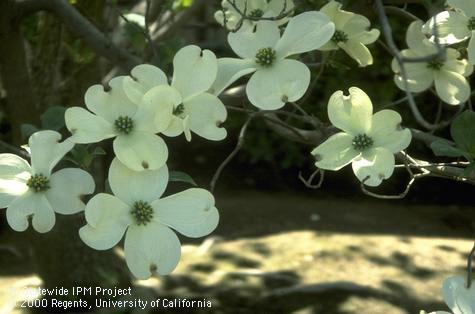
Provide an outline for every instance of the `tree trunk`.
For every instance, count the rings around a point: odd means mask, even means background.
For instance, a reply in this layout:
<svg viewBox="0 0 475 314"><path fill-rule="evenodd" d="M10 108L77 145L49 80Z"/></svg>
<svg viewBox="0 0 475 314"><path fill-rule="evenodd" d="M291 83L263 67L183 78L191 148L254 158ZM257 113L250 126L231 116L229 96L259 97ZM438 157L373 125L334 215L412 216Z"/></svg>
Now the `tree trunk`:
<svg viewBox="0 0 475 314"><path fill-rule="evenodd" d="M129 287L130 279L124 261L111 250L105 251L96 251L86 246L80 239L78 233L79 228L85 224L84 213L71 216L64 216L57 214L56 224L51 232L44 234L38 234L32 230L28 231L30 238L35 261L36 270L42 281L45 288L63 287L71 291L73 287L81 286L90 287ZM1 0L0 5L0 75L7 94L7 102L9 117L12 127L12 142L16 145L22 144L21 133L21 123L32 123L39 126L39 118L45 107L61 101L61 97L48 97L57 81L54 74L49 72L57 68L54 62L58 62L57 56L43 56L42 60L47 59L52 62L44 65L37 63L34 72L37 76L32 80L26 56L24 42L16 16L14 0ZM92 302L95 296L72 296L70 292L68 296L62 297L55 295L46 297L69 300L76 300L80 298ZM40 82L42 73L48 78L42 81L41 88L33 88L32 82ZM45 51L58 52L58 46L46 46ZM99 171L101 178L96 178L98 185L102 186L104 171ZM86 71L97 76L97 71L91 63L91 71ZM97 7L98 1L83 1L82 5L87 2ZM35 99L41 99L42 106L37 103ZM54 32L53 35L60 36L62 32ZM81 101L73 105L82 105ZM46 39L52 43L51 38Z"/></svg>
<svg viewBox="0 0 475 314"><path fill-rule="evenodd" d="M15 18L15 6L13 1L9 0L0 1L0 73L4 87L7 92L7 96L8 114L11 122L12 134L12 142L16 145L22 144L21 131L21 124L26 123L34 123L39 121L39 112L31 86L31 81L26 60L25 48L23 39L20 33L19 23Z"/></svg>

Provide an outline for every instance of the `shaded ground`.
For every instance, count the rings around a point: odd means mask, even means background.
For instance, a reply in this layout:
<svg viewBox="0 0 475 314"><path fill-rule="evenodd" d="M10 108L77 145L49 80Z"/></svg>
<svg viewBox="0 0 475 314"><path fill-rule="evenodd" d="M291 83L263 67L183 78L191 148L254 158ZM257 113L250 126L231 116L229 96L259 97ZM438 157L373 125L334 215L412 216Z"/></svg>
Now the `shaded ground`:
<svg viewBox="0 0 475 314"><path fill-rule="evenodd" d="M216 196L221 214L221 223L213 236L203 241L184 242L182 261L172 276L137 282L133 297L145 300L174 297L201 300L205 298L212 301L212 309L160 309L156 312L215 313L321 313L329 314L378 313L388 314L417 313L421 310L446 310L441 298L440 287L444 278L456 274L463 274L466 256L472 245L470 238L474 233L473 207L408 205L396 202L364 201L357 202L334 199L322 199L296 194L243 192ZM25 286L39 286L41 281L31 273L31 263L21 235L6 231L0 239L0 313L10 313L18 300L25 297Z"/></svg>

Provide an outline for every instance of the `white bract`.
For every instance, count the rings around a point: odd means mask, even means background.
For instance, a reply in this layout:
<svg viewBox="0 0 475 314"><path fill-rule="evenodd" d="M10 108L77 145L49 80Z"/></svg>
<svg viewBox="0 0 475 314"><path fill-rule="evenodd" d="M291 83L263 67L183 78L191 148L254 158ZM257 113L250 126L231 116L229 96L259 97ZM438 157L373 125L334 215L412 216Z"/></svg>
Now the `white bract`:
<svg viewBox="0 0 475 314"><path fill-rule="evenodd" d="M446 48L446 60L432 60L428 62L410 62L403 64L406 71L406 79L409 91L417 93L427 90L434 84L438 96L445 102L452 105L457 105L466 102L470 95L470 86L466 78L472 73L473 67L464 59L460 59L460 54L457 50L450 48ZM407 30L406 39L409 49L402 50L401 54L406 57L425 57L437 53L437 46L433 43L429 41L421 31L422 25L421 21L412 22ZM395 58L392 62L392 69L395 73L395 83L402 90L406 89L405 82L399 65Z"/></svg>
<svg viewBox="0 0 475 314"><path fill-rule="evenodd" d="M224 26L225 25L230 30L234 30L239 27L245 27L243 28L252 27L256 22L248 19L242 19L242 16L239 12L243 13L252 18L271 18L288 13L293 10L294 6L293 0L223 0L221 4L223 9L215 12L215 18L218 23ZM285 24L289 20L288 15L281 19L277 20L278 24L281 25ZM238 9L239 13L235 8L230 2L231 1Z"/></svg>
<svg viewBox="0 0 475 314"><path fill-rule="evenodd" d="M475 28L475 1L471 0L448 0L447 4L455 10L453 10L440 12L429 20L423 27L423 31L430 36L432 41L435 41L435 27L437 27L437 32L439 43L449 45L458 43L466 40L470 38L467 49L468 55L468 60L471 64L475 64L475 38L474 34Z"/></svg>
<svg viewBox="0 0 475 314"><path fill-rule="evenodd" d="M25 231L29 225L29 217L32 217L32 226L37 232L44 233L50 231L56 223L55 213L65 214L72 214L82 211L85 206L79 197L93 193L95 186L93 179L88 173L80 169L66 168L53 173L52 170L65 154L73 148L74 143L67 139L60 143L61 135L53 131L39 131L29 137L29 147L31 158L31 165L24 159L12 154L0 154L0 208L7 207L6 215L8 223L14 231Z"/></svg>
<svg viewBox="0 0 475 314"><path fill-rule="evenodd" d="M85 93L85 104L92 113L80 107L72 107L67 109L65 113L65 122L68 129L72 134L71 140L76 143L93 143L114 137L113 148L117 158L130 168L136 171L148 169L157 169L164 165L168 157L168 150L165 141L155 134L163 131L164 126L156 123L156 109L153 104L145 103L139 106L128 99L123 89L124 76L114 78L109 82L110 90L105 90L102 85L91 86Z"/></svg>
<svg viewBox="0 0 475 314"><path fill-rule="evenodd" d="M382 180L389 178L393 172L395 164L394 154L406 148L410 143L412 137L410 130L401 128L401 116L393 110L382 110L373 115L372 102L364 91L355 87L350 87L348 96L344 95L342 91L337 91L330 97L328 105L328 115L332 124L343 131L333 135L311 152L316 159L316 166L322 169L331 170L338 170L350 163L357 178L366 185L377 186L381 184Z"/></svg>
<svg viewBox="0 0 475 314"><path fill-rule="evenodd" d="M210 50L201 50L198 46L190 45L179 50L173 60L174 72L171 85L168 85L167 77L160 69L152 65L144 64L135 67L131 72L132 77L126 77L123 83L125 92L130 100L139 106L153 107L156 113L155 123L165 136L177 136L184 133L187 140L191 140L191 131L204 138L216 141L224 139L227 134L226 130L219 126L227 119L227 111L223 104L216 96L206 92L211 86L217 76L217 61L215 55Z"/></svg>
<svg viewBox="0 0 475 314"><path fill-rule="evenodd" d="M331 21L335 24L335 33L331 39L332 40L318 49L324 51L342 49L351 57L358 62L359 66L363 67L372 64L373 60L371 53L366 46L376 41L381 33L376 29L370 29L370 22L366 17L347 11L341 10L342 4L332 0L323 7L322 7L320 11L329 17Z"/></svg>
<svg viewBox="0 0 475 314"><path fill-rule="evenodd" d="M205 236L214 230L218 223L219 215L214 203L214 198L209 192L203 189L193 188L159 199L165 190L168 182L168 170L166 166L156 170L150 170L135 172L123 165L118 159L114 159L109 169L109 184L114 195L100 193L93 197L88 203L85 210L87 225L81 228L79 232L81 238L86 244L95 249L102 250L110 249L118 243L125 234L124 252L127 264L134 276L140 279L149 278L153 272L163 275L171 273L178 263L181 255L181 246L178 238L171 228L186 236L194 238Z"/></svg>
<svg viewBox="0 0 475 314"><path fill-rule="evenodd" d="M475 286L472 284L470 288L467 288L466 284L465 279L459 276L454 276L445 280L442 287L442 292L446 305L451 309L452 313L444 311L436 311L428 314L464 314L475 313Z"/></svg>
<svg viewBox="0 0 475 314"><path fill-rule="evenodd" d="M334 31L334 24L322 13L313 11L303 13L291 18L281 37L278 23L274 21L261 21L251 28L242 29L235 33L228 33L228 42L235 53L242 59L230 58L222 58L218 60L218 75L211 90L214 94L218 95L228 86L244 75L255 72L247 83L246 91L249 101L256 107L269 110L281 108L287 102L297 101L306 93L310 80L310 71L304 63L287 57L314 50L319 48L332 38Z"/></svg>

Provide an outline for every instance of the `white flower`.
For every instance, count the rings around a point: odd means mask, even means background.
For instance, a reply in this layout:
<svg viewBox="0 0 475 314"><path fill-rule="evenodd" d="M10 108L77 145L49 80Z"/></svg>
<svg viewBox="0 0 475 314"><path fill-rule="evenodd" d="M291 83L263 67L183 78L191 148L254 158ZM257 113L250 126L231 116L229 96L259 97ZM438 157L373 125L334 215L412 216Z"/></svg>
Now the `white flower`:
<svg viewBox="0 0 475 314"><path fill-rule="evenodd" d="M359 66L364 67L373 63L373 59L371 53L365 45L371 44L377 40L380 34L379 30L375 29L370 29L370 22L366 17L347 11L341 10L342 4L332 0L323 7L321 8L320 12L326 14L335 25L335 33L332 38L332 40L318 49L322 51L342 49L351 57L358 62Z"/></svg>
<svg viewBox="0 0 475 314"><path fill-rule="evenodd" d="M72 107L67 109L65 113L65 122L68 129L72 134L71 140L77 143L92 143L101 141L105 139L114 137L113 148L117 158L130 168L136 171L147 169L157 169L164 165L168 157L168 150L165 141L155 134L164 130L156 122L156 108L151 104L144 103L139 106L130 101L123 91L123 83L124 77L120 76L112 79L109 83L111 89L105 92L103 85L95 85L90 87L85 94L85 102L87 107L92 113L80 107Z"/></svg>
<svg viewBox="0 0 475 314"><path fill-rule="evenodd" d="M80 169L64 168L52 174L52 170L65 154L73 148L74 143L67 139L60 143L61 135L53 131L39 131L29 137L29 146L31 154L31 165L24 159L12 154L0 154L0 208L7 207L6 215L9 225L16 231L25 231L29 225L28 218L32 216L32 225L35 230L41 233L49 232L55 224L55 212L62 214L72 214L82 211L86 205L81 201L80 196L93 193L95 186L93 179L88 173Z"/></svg>
<svg viewBox="0 0 475 314"><path fill-rule="evenodd" d="M415 62L405 63L405 67L407 78L407 83L410 91L416 93L424 91L430 88L434 82L437 95L445 102L452 105L457 105L468 100L470 93L470 86L466 78L473 72L473 67L464 59L459 59L460 55L458 51L451 48L446 48L446 60L434 60L427 62ZM436 45L428 40L421 31L422 25L421 21L412 22L407 30L406 39L409 49L400 51L404 57L425 57L436 53L437 49ZM395 83L400 89L405 90L405 85L399 65L395 59L392 60L392 69L395 73Z"/></svg>
<svg viewBox="0 0 475 314"><path fill-rule="evenodd" d="M294 7L293 0L233 0L239 11L243 13L245 12L247 16L258 18L263 17L276 17L283 13L290 12ZM224 26L224 17L226 17L226 27L230 30L236 29L242 17L234 7L230 4L228 0L223 0L221 5L224 10L225 14L223 14L223 10L219 10L215 12L215 18L218 23ZM247 19L242 21L241 27L248 27L253 26L255 22ZM285 17L277 21L280 26L288 22L289 18Z"/></svg>
<svg viewBox="0 0 475 314"><path fill-rule="evenodd" d="M446 4L455 9L451 11L444 11L431 18L423 27L423 32L431 36L431 41L435 40L434 34L435 26L437 27L438 38L440 43L449 45L461 42L470 38L467 49L468 55L468 60L471 64L475 64L475 38L474 34L475 28L475 2L472 0L448 0Z"/></svg>
<svg viewBox="0 0 475 314"><path fill-rule="evenodd" d="M173 60L174 71L171 86L168 85L166 75L158 68L151 65L143 64L136 67L131 71L132 77L124 78L124 91L132 101L140 106L146 105L155 108L157 115L155 122L166 136L177 136L184 133L187 140L191 140L191 131L206 139L216 141L224 139L227 134L226 130L219 126L227 119L227 112L222 102L215 96L206 92L215 80L217 73L217 61L215 55L209 50L201 50L198 46L190 45L179 50Z"/></svg>
<svg viewBox="0 0 475 314"><path fill-rule="evenodd" d="M193 188L159 199L168 184L168 170L166 166L156 170L150 170L135 172L129 169L118 160L114 158L109 171L109 184L114 195L100 193L93 197L88 203L85 210L87 225L81 228L79 232L81 239L89 246L97 250L104 250L109 249L116 245L125 234L125 242L124 246L126 262L133 275L140 279L149 278L154 271L163 275L171 273L179 261L181 252L179 239L170 227L186 236L194 238L205 236L214 230L218 224L219 216L218 212L214 205L214 198L209 192L203 189Z"/></svg>
<svg viewBox="0 0 475 314"><path fill-rule="evenodd" d="M411 143L411 132L407 129L400 129L401 116L393 110L382 110L373 115L372 102L363 90L355 87L350 87L348 96L344 95L342 91L335 92L330 98L328 105L328 115L332 124L343 131L333 135L311 152L316 159L315 165L321 169L332 170L338 170L350 163L357 178L365 184L371 186L379 186L383 179L387 179L392 175L395 163L394 154L404 149Z"/></svg>
<svg viewBox="0 0 475 314"><path fill-rule="evenodd" d="M313 11L303 13L291 18L282 36L277 23L273 21L259 21L254 28L242 29L235 33L228 33L228 42L235 53L243 59L223 58L218 60L218 75L211 91L218 96L225 88L244 75L254 72L247 84L246 91L249 101L258 108L270 110L281 108L287 102L297 101L306 93L310 80L310 71L306 65L299 61L287 57L317 49L330 40L334 32L334 24L322 13Z"/></svg>
<svg viewBox="0 0 475 314"><path fill-rule="evenodd" d="M472 284L470 288L466 287L465 279L459 276L454 276L445 280L443 284L442 291L443 296L446 303L453 313L454 314L470 314L475 313L475 286ZM435 311L428 314L453 314L448 312L444 311Z"/></svg>

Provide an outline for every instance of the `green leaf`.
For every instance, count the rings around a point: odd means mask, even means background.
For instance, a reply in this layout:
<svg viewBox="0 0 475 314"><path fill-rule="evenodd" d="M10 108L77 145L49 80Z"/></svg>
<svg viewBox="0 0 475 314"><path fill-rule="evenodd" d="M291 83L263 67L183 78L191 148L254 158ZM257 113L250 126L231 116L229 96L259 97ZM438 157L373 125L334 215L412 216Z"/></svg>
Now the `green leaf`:
<svg viewBox="0 0 475 314"><path fill-rule="evenodd" d="M40 130L34 125L30 124L22 124L21 126L21 130L22 138L26 139L34 133Z"/></svg>
<svg viewBox="0 0 475 314"><path fill-rule="evenodd" d="M475 158L475 112L467 110L461 114L452 122L451 129L451 135L458 147L469 154L469 157Z"/></svg>
<svg viewBox="0 0 475 314"><path fill-rule="evenodd" d="M470 178L475 178L475 162L472 162L470 165L465 168L462 174L463 174L463 176Z"/></svg>
<svg viewBox="0 0 475 314"><path fill-rule="evenodd" d="M52 106L47 109L41 116L41 123L42 129L44 129L55 130L55 131L59 130L65 126L64 114L66 110L66 108L65 107L57 106Z"/></svg>
<svg viewBox="0 0 475 314"><path fill-rule="evenodd" d="M89 168L96 157L107 154L101 147L95 147L92 152L90 151L91 145L76 145L70 152L70 157L66 157L66 159L74 163L84 169L89 169Z"/></svg>
<svg viewBox="0 0 475 314"><path fill-rule="evenodd" d="M169 174L169 181L172 182L183 182L188 183L194 186L197 186L196 182L195 182L191 176L186 173L179 171L170 171Z"/></svg>
<svg viewBox="0 0 475 314"><path fill-rule="evenodd" d="M451 144L451 142L443 140L440 140L432 142L430 146L436 156L458 157L464 156L465 152L456 147Z"/></svg>

